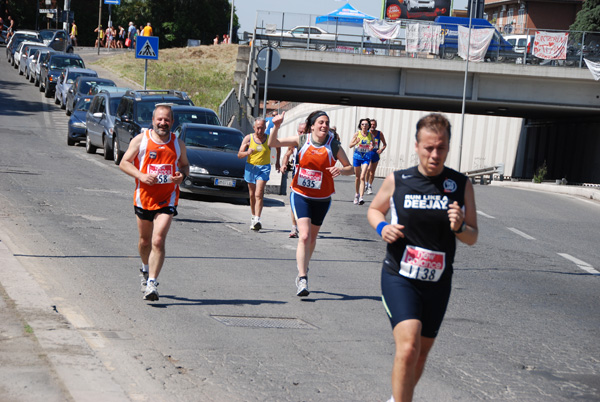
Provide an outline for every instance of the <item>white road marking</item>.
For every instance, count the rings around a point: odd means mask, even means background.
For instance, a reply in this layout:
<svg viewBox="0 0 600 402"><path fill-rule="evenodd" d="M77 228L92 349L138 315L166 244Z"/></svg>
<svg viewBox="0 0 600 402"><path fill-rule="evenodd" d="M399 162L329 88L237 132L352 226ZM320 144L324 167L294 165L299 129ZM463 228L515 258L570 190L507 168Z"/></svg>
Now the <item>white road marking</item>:
<svg viewBox="0 0 600 402"><path fill-rule="evenodd" d="M600 272L596 270L589 264L588 263L577 258L565 253L556 253L559 255L564 258L573 262L581 269L589 273L594 274L600 275Z"/></svg>
<svg viewBox="0 0 600 402"><path fill-rule="evenodd" d="M225 224L225 226L239 233L242 233L242 231L229 224Z"/></svg>
<svg viewBox="0 0 600 402"><path fill-rule="evenodd" d="M487 218L492 219L496 219L496 218L481 211L477 210L477 214L478 214Z"/></svg>
<svg viewBox="0 0 600 402"><path fill-rule="evenodd" d="M508 227L510 228L507 229L521 236L526 239L531 240L535 240L535 238L517 229Z"/></svg>

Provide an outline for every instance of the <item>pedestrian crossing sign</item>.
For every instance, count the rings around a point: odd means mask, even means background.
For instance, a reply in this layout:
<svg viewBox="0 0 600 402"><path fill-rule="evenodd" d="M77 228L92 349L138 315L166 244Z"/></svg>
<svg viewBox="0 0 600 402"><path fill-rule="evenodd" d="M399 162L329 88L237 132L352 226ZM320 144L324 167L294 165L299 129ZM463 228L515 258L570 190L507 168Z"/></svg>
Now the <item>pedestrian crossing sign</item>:
<svg viewBox="0 0 600 402"><path fill-rule="evenodd" d="M159 38L152 36L138 36L136 42L136 48L135 50L136 54L136 58L155 60L158 60L159 46Z"/></svg>

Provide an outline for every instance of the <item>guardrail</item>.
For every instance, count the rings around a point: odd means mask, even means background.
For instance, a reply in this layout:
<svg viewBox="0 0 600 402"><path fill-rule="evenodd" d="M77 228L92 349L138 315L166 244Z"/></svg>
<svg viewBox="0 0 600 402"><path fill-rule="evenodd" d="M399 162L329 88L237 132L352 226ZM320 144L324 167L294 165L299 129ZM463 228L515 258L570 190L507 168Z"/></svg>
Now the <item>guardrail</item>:
<svg viewBox="0 0 600 402"><path fill-rule="evenodd" d="M379 55L415 58L438 58L451 59L458 58L456 45L446 46L442 43L438 54L406 52L406 39L402 35L396 39L383 41L368 35L362 27L349 27L334 23L316 24L316 15L259 11L252 44L260 46L284 46L310 50ZM505 37L517 35L534 37L537 31L558 33L562 32L569 33L566 60L544 60L532 55L533 46L515 47L508 51L503 46L496 46L496 50L489 50L486 56L485 62L506 63L555 67L563 67L586 68L583 57L600 63L600 32L569 31L546 29L529 29L525 28L511 32L499 32ZM301 37L290 36L288 32L299 26L321 28L328 32L318 37L309 33ZM411 19L398 22L403 32L409 23L421 23L433 25L444 25L429 21L420 21ZM503 27L495 27L500 31Z"/></svg>
<svg viewBox="0 0 600 402"><path fill-rule="evenodd" d="M493 166L485 167L472 170L464 172L465 175L470 178L472 183L474 184L476 183L476 179L478 176L481 184L487 184L492 181L495 174L499 175L499 180L503 182L504 176L504 163L500 163ZM489 176L489 182L486 181L485 176Z"/></svg>

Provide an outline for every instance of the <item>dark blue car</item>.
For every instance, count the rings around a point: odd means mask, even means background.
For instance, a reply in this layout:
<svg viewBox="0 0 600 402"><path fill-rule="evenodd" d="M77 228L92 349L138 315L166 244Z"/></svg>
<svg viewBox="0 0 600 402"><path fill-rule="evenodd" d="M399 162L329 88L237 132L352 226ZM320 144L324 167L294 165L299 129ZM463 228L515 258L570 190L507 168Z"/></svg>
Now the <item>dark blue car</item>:
<svg viewBox="0 0 600 402"><path fill-rule="evenodd" d="M67 144L70 146L76 145L75 144L86 140L86 115L93 98L91 95L80 99L76 105L74 110L69 120L68 127Z"/></svg>

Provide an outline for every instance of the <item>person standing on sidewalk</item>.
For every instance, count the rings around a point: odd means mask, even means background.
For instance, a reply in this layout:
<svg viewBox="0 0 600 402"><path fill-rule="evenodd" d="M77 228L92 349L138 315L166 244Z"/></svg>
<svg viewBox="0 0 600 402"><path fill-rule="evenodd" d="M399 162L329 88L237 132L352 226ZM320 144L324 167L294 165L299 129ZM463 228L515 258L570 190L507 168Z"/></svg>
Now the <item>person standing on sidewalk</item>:
<svg viewBox="0 0 600 402"><path fill-rule="evenodd" d="M144 300L156 301L160 298L157 289L157 280L165 259L165 242L173 217L177 215L177 208L179 196L179 186L189 173L189 164L184 143L171 132L173 117L171 108L167 105L157 105L153 113L152 122L153 128L143 131L132 140L120 164L120 169L130 176L135 178L136 186L134 197L134 206L139 234L138 250L142 261L142 289L144 293Z"/></svg>
<svg viewBox="0 0 600 402"><path fill-rule="evenodd" d="M77 41L77 35L78 35L76 22L74 20L72 23L72 26L70 34L70 38L73 45L74 46L78 46Z"/></svg>
<svg viewBox="0 0 600 402"><path fill-rule="evenodd" d="M141 35L142 36L153 36L153 30L150 22L147 22L147 24L143 29Z"/></svg>
<svg viewBox="0 0 600 402"><path fill-rule="evenodd" d="M271 156L270 148L267 144L268 135L265 133L266 125L265 119L257 119L254 123L254 133L246 135L242 143L238 152L238 158L242 159L247 157L244 179L248 183L250 207L252 216L250 230L259 231L262 227L261 217L264 201L264 194L266 186L270 176L271 168L270 160ZM280 170L280 149L278 146L276 157L276 169Z"/></svg>
<svg viewBox="0 0 600 402"><path fill-rule="evenodd" d="M451 127L446 117L436 112L422 117L417 124L415 150L419 160L418 166L394 172L387 176L369 207L367 216L370 224L388 245L381 273L382 301L392 326L396 349L392 372L393 397L388 401L403 402L412 400L414 390L422 374L426 360L440 328L449 301L456 245L456 239L468 245L476 244L478 236L477 216L473 186L466 176L444 165L449 151ZM392 220L390 224L385 219L389 210Z"/></svg>
<svg viewBox="0 0 600 402"><path fill-rule="evenodd" d="M353 164L355 172L355 190L354 205L364 205L364 200L365 184L369 162L370 151L372 150L372 139L370 131L370 121L367 117L359 120L358 131L355 133L350 143L350 148L356 147L353 156Z"/></svg>
<svg viewBox="0 0 600 402"><path fill-rule="evenodd" d="M372 138L373 147L371 151L369 157L369 163L367 171L367 179L365 183L366 189L366 194L373 194L372 188L372 184L374 180L375 172L377 168L380 158L380 154L384 151L387 146L385 138L382 132L377 129L377 121L374 119L370 119L370 130Z"/></svg>
<svg viewBox="0 0 600 402"><path fill-rule="evenodd" d="M346 154L339 143L329 129L329 116L323 111L315 111L308 116L303 134L285 138L279 139L277 135L284 117L285 112L273 119L275 126L269 138L269 145L277 147L285 146L298 148L296 164L296 171L292 183L292 191L290 195L290 202L298 225L299 235L296 256L298 275L296 279L297 296L304 297L309 296L308 280L309 263L316 246L317 236L332 202L331 195L335 192L334 183L334 178L340 175L351 175L353 170ZM338 161L342 164L342 168L335 166Z"/></svg>
<svg viewBox="0 0 600 402"><path fill-rule="evenodd" d="M135 50L135 38L137 31L136 27L132 21L130 21L129 24L128 29L129 49L133 50L134 48Z"/></svg>
<svg viewBox="0 0 600 402"><path fill-rule="evenodd" d="M290 146L284 155L280 170L282 174L286 174L289 165L292 175L292 181L295 174L295 170L297 154L297 147L293 146ZM291 210L292 229L289 235L289 238L298 238L298 231L297 224L293 210ZM303 122L298 125L297 134L299 135L303 135L307 123Z"/></svg>

